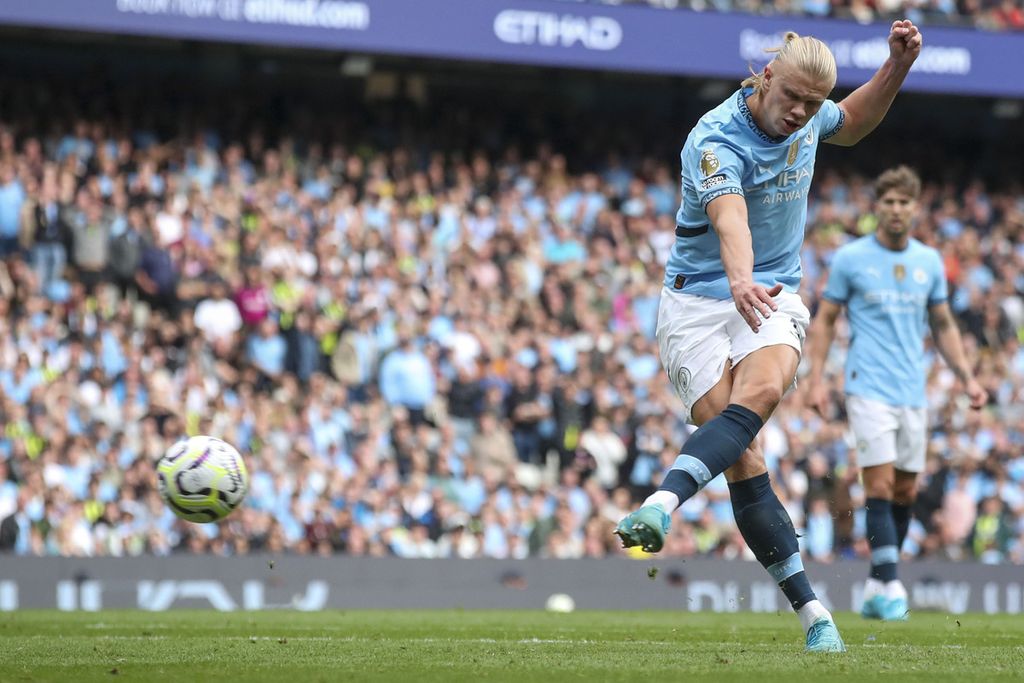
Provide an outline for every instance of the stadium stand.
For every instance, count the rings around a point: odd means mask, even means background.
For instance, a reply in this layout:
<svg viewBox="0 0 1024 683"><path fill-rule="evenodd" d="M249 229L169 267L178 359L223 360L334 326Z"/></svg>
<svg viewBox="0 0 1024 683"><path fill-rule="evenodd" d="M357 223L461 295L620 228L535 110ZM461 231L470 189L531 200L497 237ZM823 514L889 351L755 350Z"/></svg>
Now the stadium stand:
<svg viewBox="0 0 1024 683"><path fill-rule="evenodd" d="M353 104L345 110L226 93L212 101L192 91L139 86L116 99L100 76L69 82L19 82L6 78L0 114L0 410L0 550L25 555L243 554L252 551L416 557L599 557L621 553L611 532L619 518L653 488L688 431L658 361L653 334L663 263L673 235L677 190L674 141L655 152L616 146L616 124L600 121L534 121L486 107L475 118L439 105L430 116L410 116L399 106ZM927 179L917 235L943 252L956 312L991 403L979 414L952 400L955 379L936 361L929 378L930 462L905 552L912 556L1024 563L1024 352L1024 187L986 172L941 175L942 148L914 150ZM825 422L802 408L797 389L761 434L774 480L812 558L827 560L867 555L856 462L840 413ZM221 435L245 453L254 476L246 507L218 526L178 522L155 493L153 462L175 438L197 432ZM873 229L869 175L851 162L820 164L804 251L805 297L813 310L835 247ZM663 552L677 556L745 557L722 480L685 505ZM846 331L829 359L837 395ZM523 137L542 123L549 137Z"/></svg>

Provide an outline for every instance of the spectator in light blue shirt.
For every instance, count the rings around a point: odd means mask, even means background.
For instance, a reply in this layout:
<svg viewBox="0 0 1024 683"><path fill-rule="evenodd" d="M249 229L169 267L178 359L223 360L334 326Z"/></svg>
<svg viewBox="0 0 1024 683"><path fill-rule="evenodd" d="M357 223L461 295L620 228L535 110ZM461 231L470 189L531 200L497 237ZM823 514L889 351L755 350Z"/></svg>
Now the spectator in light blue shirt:
<svg viewBox="0 0 1024 683"><path fill-rule="evenodd" d="M267 318L261 322L258 334L250 336L248 343L248 355L252 362L268 380L272 380L280 376L284 369L287 347L286 341L279 332L277 323L273 319Z"/></svg>
<svg viewBox="0 0 1024 683"><path fill-rule="evenodd" d="M575 238L566 224L558 220L554 224L552 233L544 240L543 249L544 258L550 264L560 264L572 262L581 263L586 259L586 251L580 241Z"/></svg>
<svg viewBox="0 0 1024 683"><path fill-rule="evenodd" d="M834 524L827 500L821 499L815 499L811 504L807 517L805 535L803 539L807 553L816 560L831 560L834 543Z"/></svg>
<svg viewBox="0 0 1024 683"><path fill-rule="evenodd" d="M381 364L379 380L382 396L389 405L405 407L410 413L410 418L415 424L422 420L425 407L434 399L436 392L434 370L428 357L414 346L412 337L408 330L399 330L399 345L386 356Z"/></svg>
<svg viewBox="0 0 1024 683"><path fill-rule="evenodd" d="M0 388L5 396L12 401L21 405L27 404L33 390L44 381L42 374L37 368L31 368L27 357L23 353L19 357L13 370L0 372Z"/></svg>
<svg viewBox="0 0 1024 683"><path fill-rule="evenodd" d="M17 251L21 209L26 197L24 188L16 176L14 167L10 164L4 164L0 169L0 257L4 257Z"/></svg>
<svg viewBox="0 0 1024 683"><path fill-rule="evenodd" d="M328 405L323 404L310 409L308 417L310 428L310 434L315 452L320 456L325 456L335 447L343 445L345 441L345 432L342 422L333 418Z"/></svg>
<svg viewBox="0 0 1024 683"><path fill-rule="evenodd" d="M831 3L827 0L804 0L802 3L802 8L806 14L814 16L827 16L831 10Z"/></svg>

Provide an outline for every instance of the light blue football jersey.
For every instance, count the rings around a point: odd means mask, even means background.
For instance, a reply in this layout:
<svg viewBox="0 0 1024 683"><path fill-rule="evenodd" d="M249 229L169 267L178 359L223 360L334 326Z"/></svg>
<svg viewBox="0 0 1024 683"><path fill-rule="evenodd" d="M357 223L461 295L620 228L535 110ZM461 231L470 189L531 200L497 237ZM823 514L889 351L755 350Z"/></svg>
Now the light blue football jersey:
<svg viewBox="0 0 1024 683"><path fill-rule="evenodd" d="M924 407L926 372L923 344L927 328L928 308L947 300L947 283L943 265L939 252L912 238L905 250L895 251L884 247L873 234L849 243L837 250L832 261L829 278L823 296L832 302L846 306L851 332L851 340L845 368L845 393L883 402L892 406Z"/></svg>
<svg viewBox="0 0 1024 683"><path fill-rule="evenodd" d="M787 137L772 138L757 126L746 102L753 89L740 89L720 105L703 116L688 136L681 153L682 200L677 216L676 238L666 268L665 285L689 294L724 299L732 298L721 260L719 236L710 226L705 210L709 201L726 194L737 194L745 197L754 255L754 281L769 287L781 282L787 291L797 291L801 278L800 251L804 235L808 196L819 142L837 133L843 125L845 115L836 103L827 100L806 126Z"/></svg>

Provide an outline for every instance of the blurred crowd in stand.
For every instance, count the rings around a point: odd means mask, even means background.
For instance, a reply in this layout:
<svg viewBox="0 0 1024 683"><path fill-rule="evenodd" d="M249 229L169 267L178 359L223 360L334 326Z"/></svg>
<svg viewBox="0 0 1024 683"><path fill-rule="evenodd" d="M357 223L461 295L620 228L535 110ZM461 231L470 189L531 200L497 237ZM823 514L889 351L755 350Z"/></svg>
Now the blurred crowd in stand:
<svg viewBox="0 0 1024 683"><path fill-rule="evenodd" d="M367 136L345 133L344 113L330 112L338 128L307 126L273 134L258 121L230 129L226 111L190 108L169 97L146 105L181 117L177 129L156 126L144 113L98 99L83 105L40 88L14 88L21 100L0 109L0 550L21 555L107 555L274 552L415 557L598 557L619 554L613 525L656 487L690 430L660 366L653 337L665 259L674 239L678 171L671 148L661 158L608 151L585 165L555 143L468 145L447 133L421 129L413 143L384 116ZM965 408L957 381L928 346L929 459L905 552L907 556L1024 563L1024 351L1024 188L987 186L980 178L962 177L955 183L926 182L916 236L943 252L954 311L990 402L980 413ZM799 529L807 556L823 561L867 556L858 469L841 404L827 422L805 409L797 387L760 434L775 487ZM245 505L220 525L178 522L156 493L154 464L170 443L195 432L216 435L239 447L253 476ZM836 247L873 229L871 178L842 167L819 165L810 203L802 295L813 312ZM733 522L727 487L720 477L678 511L664 553L670 556L750 557ZM837 400L848 333L842 323L828 367Z"/></svg>

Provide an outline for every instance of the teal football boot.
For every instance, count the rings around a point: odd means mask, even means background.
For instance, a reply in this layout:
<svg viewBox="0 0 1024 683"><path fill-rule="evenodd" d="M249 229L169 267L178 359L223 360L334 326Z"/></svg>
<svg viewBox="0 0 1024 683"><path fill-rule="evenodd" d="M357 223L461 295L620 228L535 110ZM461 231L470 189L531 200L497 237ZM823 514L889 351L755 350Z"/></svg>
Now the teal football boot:
<svg viewBox="0 0 1024 683"><path fill-rule="evenodd" d="M646 552L655 553L661 550L664 545L665 538L670 528L670 516L659 505L647 505L631 513L620 521L614 533L619 536L625 549L639 545Z"/></svg>

